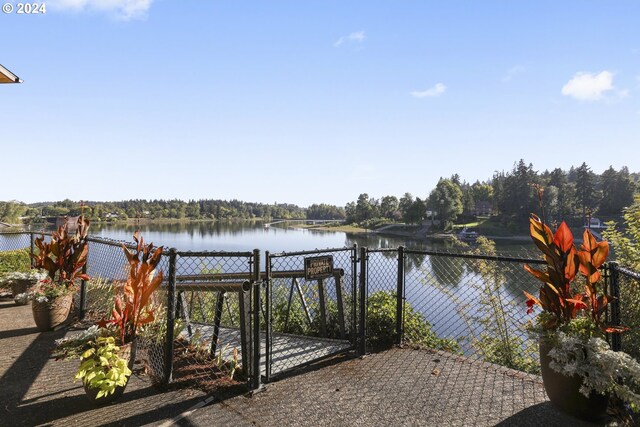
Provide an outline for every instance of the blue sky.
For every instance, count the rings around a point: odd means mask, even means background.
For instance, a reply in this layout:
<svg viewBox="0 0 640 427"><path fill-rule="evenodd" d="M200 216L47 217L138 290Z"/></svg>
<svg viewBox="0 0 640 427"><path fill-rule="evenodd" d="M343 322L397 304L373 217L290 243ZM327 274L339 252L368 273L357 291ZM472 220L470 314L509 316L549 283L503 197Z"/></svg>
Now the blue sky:
<svg viewBox="0 0 640 427"><path fill-rule="evenodd" d="M290 202L305 206L318 201L343 205L363 192L375 197L408 193L425 198L440 178L456 173L469 182L489 179L496 170L508 170L522 157L538 170L578 166L585 160L595 172L626 166L640 172L640 1L437 2L340 1L49 0L43 15L0 14L0 63L24 79L21 85L0 85L0 200L119 200L135 198L215 198L267 202Z"/></svg>

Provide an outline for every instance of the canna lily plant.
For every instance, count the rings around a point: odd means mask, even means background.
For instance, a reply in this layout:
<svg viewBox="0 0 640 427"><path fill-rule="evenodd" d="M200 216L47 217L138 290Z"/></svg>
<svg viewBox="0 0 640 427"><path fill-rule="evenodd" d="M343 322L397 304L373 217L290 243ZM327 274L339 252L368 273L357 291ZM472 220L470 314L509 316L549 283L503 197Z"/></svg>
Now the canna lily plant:
<svg viewBox="0 0 640 427"><path fill-rule="evenodd" d="M152 243L147 245L137 230L134 235L136 246L135 251L130 251L123 244L123 249L129 264L129 276L125 283L118 286L116 290L115 303L109 320L102 320L98 325L102 327L113 325L117 328L120 334L121 343L131 342L137 335L139 328L154 321L154 314L150 305L152 293L161 285L163 277L162 271L156 272L156 268L162 256L163 247L154 248Z"/></svg>
<svg viewBox="0 0 640 427"><path fill-rule="evenodd" d="M76 233L74 234L69 233L66 222L61 226L57 230L52 236L50 242L45 242L44 236L35 239L35 245L38 249L37 252L31 255L34 261L34 267L46 270L50 280L62 284L66 284L73 283L76 279L89 280L88 276L81 271L87 260L88 250L87 238L88 236L89 220L82 216L78 218Z"/></svg>
<svg viewBox="0 0 640 427"><path fill-rule="evenodd" d="M46 242L44 236L35 239L36 252L31 254L34 268L45 270L47 277L41 280L31 292L31 297L41 302L47 302L59 296L67 295L73 291L76 280L89 280L89 276L81 271L87 262L88 250L88 239L89 220L83 216L79 216L75 234L69 232L66 222L53 233L49 242Z"/></svg>
<svg viewBox="0 0 640 427"><path fill-rule="evenodd" d="M530 220L530 234L535 244L543 253L546 264L546 271L538 270L526 264L525 269L542 282L538 298L524 291L527 298L528 313L532 312L535 305L541 307L545 314L540 320L543 329L552 330L567 324L577 317L586 315L595 327L604 332L618 332L622 329L615 327L605 327L603 317L612 297L604 293L600 284L601 274L599 270L606 260L609 252L609 244L605 241L597 242L590 230L586 228L583 235L583 243L578 250L575 245L573 235L564 220L554 234L548 226L536 215L532 214ZM575 282L579 272L584 278L584 286L580 286Z"/></svg>

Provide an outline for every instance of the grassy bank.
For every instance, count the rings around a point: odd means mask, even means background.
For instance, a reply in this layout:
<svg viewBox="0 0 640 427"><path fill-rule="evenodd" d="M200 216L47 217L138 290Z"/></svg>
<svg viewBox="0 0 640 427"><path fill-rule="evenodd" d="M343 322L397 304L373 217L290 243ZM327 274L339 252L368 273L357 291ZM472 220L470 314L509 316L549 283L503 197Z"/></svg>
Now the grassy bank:
<svg viewBox="0 0 640 427"><path fill-rule="evenodd" d="M289 228L295 228L315 230L326 231L330 231L352 233L366 233L370 231L370 230L356 226L347 224L324 225L304 224L297 223L289 225Z"/></svg>

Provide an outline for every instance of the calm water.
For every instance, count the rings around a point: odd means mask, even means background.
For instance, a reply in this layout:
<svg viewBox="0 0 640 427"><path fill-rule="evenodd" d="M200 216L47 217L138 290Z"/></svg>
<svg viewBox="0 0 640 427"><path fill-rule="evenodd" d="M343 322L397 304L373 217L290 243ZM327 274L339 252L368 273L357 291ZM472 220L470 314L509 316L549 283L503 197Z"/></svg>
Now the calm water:
<svg viewBox="0 0 640 427"><path fill-rule="evenodd" d="M429 250L446 248L446 244L409 239L402 237L383 236L375 234L352 233L286 228L280 223L264 229L263 222L211 222L160 224L125 225L121 224L91 225L90 234L117 240L132 241L132 235L139 228L146 242L152 242L157 246L174 247L181 251L191 250L196 251L206 250L219 251L248 251L258 249L275 253L330 248L350 247L354 244L371 248L394 248L401 245L409 248ZM500 244L500 250L517 251L522 248L521 244Z"/></svg>

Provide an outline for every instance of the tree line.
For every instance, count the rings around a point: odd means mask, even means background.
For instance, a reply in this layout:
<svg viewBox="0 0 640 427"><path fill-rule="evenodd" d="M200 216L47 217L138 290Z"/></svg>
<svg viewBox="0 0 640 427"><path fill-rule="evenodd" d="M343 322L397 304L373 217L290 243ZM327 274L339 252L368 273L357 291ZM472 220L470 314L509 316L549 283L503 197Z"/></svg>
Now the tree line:
<svg viewBox="0 0 640 427"><path fill-rule="evenodd" d="M537 172L530 163L521 160L509 171L495 172L490 180L467 183L457 174L439 180L435 188L422 198L406 193L399 198L392 195L375 198L364 192L343 207L322 203L303 208L293 204L281 203L270 204L229 200L204 199L198 200L147 200L141 199L113 202L83 201L85 214L94 220L103 221L138 218L159 219L209 219L213 220L268 218L299 219L345 219L350 223L366 224L380 220L390 222L398 221L417 224L426 219L436 219L446 228L455 222L481 215L491 215L505 223L517 223L527 219L530 212L539 212L537 196L532 184L539 184L545 188L544 197L545 214L549 222L564 220L576 222L583 221L588 214L610 217L620 216L624 208L632 204L640 176L623 167L619 170L610 167L601 174L595 174L586 163L566 171L559 168L549 171ZM82 209L80 202L68 200L27 204L14 201L0 202L0 221L10 223L38 221L44 217L71 216L79 215Z"/></svg>
<svg viewBox="0 0 640 427"><path fill-rule="evenodd" d="M239 201L240 200L217 200L209 199L184 201L180 200L148 200L140 199L114 202L72 201L67 199L62 201L38 203L28 205L23 203L13 201L7 202L0 202L0 221L12 223L17 223L20 218L30 221L35 221L41 218L64 216L77 216L82 212L92 220L103 221L113 221L139 218L152 219L214 219L218 220L231 219L275 218L292 219L306 219L306 210L294 204L280 203L269 204Z"/></svg>
<svg viewBox="0 0 640 427"><path fill-rule="evenodd" d="M427 219L437 219L445 229L458 220L465 220L481 215L491 215L508 224L526 221L530 213L540 211L535 184L545 188L543 199L546 218L550 223L565 220L577 224L583 222L588 215L599 215L605 218L621 216L624 208L632 204L640 177L639 173L630 173L626 166L616 171L612 166L598 176L586 163L567 171L557 168L551 171L537 172L530 163L521 160L509 171L495 172L492 178L483 182L477 181L472 184L461 180L460 176L455 174L449 178L441 178L434 189L423 199L406 192L400 199L394 196L383 196L379 200L362 192L356 201L348 203L345 208L347 223L365 223L377 220L398 221L417 224Z"/></svg>

